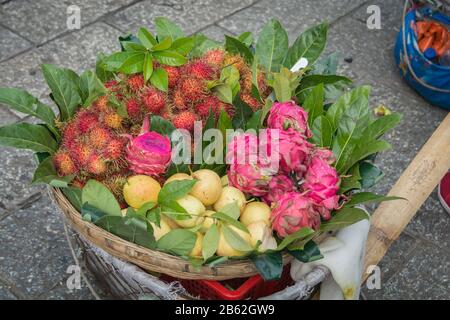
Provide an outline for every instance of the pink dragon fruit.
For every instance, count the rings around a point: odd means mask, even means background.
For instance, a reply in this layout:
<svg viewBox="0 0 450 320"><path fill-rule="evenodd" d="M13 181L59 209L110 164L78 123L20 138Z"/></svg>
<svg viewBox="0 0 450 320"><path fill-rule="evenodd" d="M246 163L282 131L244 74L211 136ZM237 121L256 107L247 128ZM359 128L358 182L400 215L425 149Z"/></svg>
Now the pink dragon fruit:
<svg viewBox="0 0 450 320"><path fill-rule="evenodd" d="M326 220L330 215L329 211L338 208L339 197L338 193L340 181L337 171L327 163L328 162L320 157L314 157L309 166L305 175L305 181L302 186L302 188L306 193L307 197L311 198L314 203L317 207L317 209Z"/></svg>
<svg viewBox="0 0 450 320"><path fill-rule="evenodd" d="M314 208L313 203L310 198L296 192L291 192L285 194L279 198L274 207L271 214L272 216L272 228L277 232L278 236L283 238L305 227L308 227L317 230L320 225L320 215Z"/></svg>
<svg viewBox="0 0 450 320"><path fill-rule="evenodd" d="M267 122L269 128L284 130L290 128L298 132L303 135L307 138L312 138L312 133L308 126L308 113L301 107L297 105L292 101L281 103L274 103L271 109L268 117Z"/></svg>
<svg viewBox="0 0 450 320"><path fill-rule="evenodd" d="M306 141L303 135L302 135L296 131L290 129L285 131L279 131L279 146L280 162L280 166L283 172L287 174L294 172L297 174L298 178L301 178L306 170L307 166L307 162L309 155L312 151L313 145Z"/></svg>
<svg viewBox="0 0 450 320"><path fill-rule="evenodd" d="M273 202L277 202L280 197L285 194L296 190L293 181L288 176L280 174L280 175L273 176L268 185L269 192L262 199L270 206Z"/></svg>
<svg viewBox="0 0 450 320"><path fill-rule="evenodd" d="M227 153L226 158L227 162L230 166L228 173L229 184L239 189L245 193L257 196L264 196L268 191L268 185L271 178L277 171L272 168L269 162L263 161L264 155L260 155L258 151L258 137L254 134L245 133L234 137L227 147Z"/></svg>
<svg viewBox="0 0 450 320"><path fill-rule="evenodd" d="M326 148L323 148L315 147L311 154L310 155L310 162L313 158L317 157L320 158L324 160L329 164L331 165L332 164L336 161L336 158L333 152L330 150Z"/></svg>
<svg viewBox="0 0 450 320"><path fill-rule="evenodd" d="M129 169L138 174L157 176L165 172L171 161L171 143L169 138L163 136L156 132L149 131L150 123L148 117L144 121L141 133L135 138L129 135L125 136L130 140L126 149L126 159L129 164Z"/></svg>

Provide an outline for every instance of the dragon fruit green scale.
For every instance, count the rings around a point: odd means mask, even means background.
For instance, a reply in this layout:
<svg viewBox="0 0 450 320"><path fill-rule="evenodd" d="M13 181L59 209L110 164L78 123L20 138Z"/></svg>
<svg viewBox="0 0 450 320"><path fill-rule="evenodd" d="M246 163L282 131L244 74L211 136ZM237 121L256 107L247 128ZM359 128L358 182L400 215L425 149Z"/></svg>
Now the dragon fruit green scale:
<svg viewBox="0 0 450 320"><path fill-rule="evenodd" d="M132 136L126 135L129 140L126 150L126 160L128 161L130 170L137 174L141 174L155 176L161 175L165 172L171 161L171 143L169 138L161 135L157 132L149 131L150 122L148 118L146 118L143 124L141 133L137 137L133 138Z"/></svg>

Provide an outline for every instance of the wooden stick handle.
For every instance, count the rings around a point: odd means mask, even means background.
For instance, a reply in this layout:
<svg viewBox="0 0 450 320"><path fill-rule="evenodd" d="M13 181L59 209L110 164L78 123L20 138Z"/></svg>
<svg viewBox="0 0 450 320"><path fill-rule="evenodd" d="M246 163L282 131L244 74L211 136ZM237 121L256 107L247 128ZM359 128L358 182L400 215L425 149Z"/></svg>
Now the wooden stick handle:
<svg viewBox="0 0 450 320"><path fill-rule="evenodd" d="M400 177L389 193L390 196L398 196L408 199L385 202L380 205L372 216L371 221L371 227L366 245L365 266L365 270L371 265L377 265L383 257L391 245L398 237L437 185L442 178L450 168L450 112L443 121ZM369 275L364 272L364 280Z"/></svg>

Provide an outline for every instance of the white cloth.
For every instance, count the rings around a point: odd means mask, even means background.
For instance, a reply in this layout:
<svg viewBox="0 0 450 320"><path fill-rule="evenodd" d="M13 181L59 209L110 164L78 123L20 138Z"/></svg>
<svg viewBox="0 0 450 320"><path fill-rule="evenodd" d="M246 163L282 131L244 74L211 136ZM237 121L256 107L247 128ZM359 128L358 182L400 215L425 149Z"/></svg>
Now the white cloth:
<svg viewBox="0 0 450 320"><path fill-rule="evenodd" d="M321 283L320 300L355 300L359 299L361 281L364 263L365 246L370 226L369 220L362 220L357 223L338 231L334 237L328 238L319 245L319 247L324 258L310 263L303 263L297 260L292 262L291 267L291 276L295 281L299 281L317 265L322 265L327 267L333 276Z"/></svg>

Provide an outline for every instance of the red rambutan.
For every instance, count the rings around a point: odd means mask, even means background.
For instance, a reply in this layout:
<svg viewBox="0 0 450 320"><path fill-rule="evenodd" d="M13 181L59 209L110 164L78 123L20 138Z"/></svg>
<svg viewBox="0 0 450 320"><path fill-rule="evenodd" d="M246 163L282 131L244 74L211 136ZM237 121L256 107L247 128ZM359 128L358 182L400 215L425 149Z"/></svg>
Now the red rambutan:
<svg viewBox="0 0 450 320"><path fill-rule="evenodd" d="M103 154L105 158L111 160L115 160L119 159L123 155L125 148L125 142L121 139L115 138L108 142L108 143L103 151Z"/></svg>
<svg viewBox="0 0 450 320"><path fill-rule="evenodd" d="M166 102L166 97L164 93L152 87L148 87L143 93L142 92L141 99L144 105L147 110L154 114L158 114L164 107Z"/></svg>
<svg viewBox="0 0 450 320"><path fill-rule="evenodd" d="M171 88L175 87L177 83L180 76L180 73L179 68L171 66L163 66L163 69L167 72L168 76L168 84L169 88Z"/></svg>
<svg viewBox="0 0 450 320"><path fill-rule="evenodd" d="M205 84L203 80L196 78L185 78L181 83L180 88L183 95L186 99L193 102L193 101L197 101L203 97L206 87L205 89Z"/></svg>
<svg viewBox="0 0 450 320"><path fill-rule="evenodd" d="M127 112L129 117L133 119L138 118L140 114L141 110L140 104L138 100L135 98L130 98L126 103Z"/></svg>
<svg viewBox="0 0 450 320"><path fill-rule="evenodd" d="M66 176L74 174L78 171L76 166L70 155L67 151L62 151L60 150L54 155L53 160L54 165L57 172L59 176Z"/></svg>
<svg viewBox="0 0 450 320"><path fill-rule="evenodd" d="M145 83L144 79L142 74L131 75L127 80L127 85L129 86L130 90L136 92L143 88Z"/></svg>
<svg viewBox="0 0 450 320"><path fill-rule="evenodd" d="M250 94L243 93L240 97L241 97L242 101L243 101L249 105L253 111L255 111L261 108L261 105L257 99L255 98Z"/></svg>
<svg viewBox="0 0 450 320"><path fill-rule="evenodd" d="M193 76L202 79L208 80L212 78L214 74L214 69L206 62L201 60L197 60L189 63L184 66L184 73L188 76Z"/></svg>
<svg viewBox="0 0 450 320"><path fill-rule="evenodd" d="M78 178L74 179L71 183L71 186L77 188L81 189L85 186L86 182L87 181Z"/></svg>
<svg viewBox="0 0 450 320"><path fill-rule="evenodd" d="M105 114L103 118L103 121L106 126L113 129L117 129L121 128L123 119L120 115L115 112L111 112L106 114Z"/></svg>
<svg viewBox="0 0 450 320"><path fill-rule="evenodd" d="M108 105L109 99L108 95L106 95L99 97L94 103L94 105L95 109L101 112L104 112L109 109Z"/></svg>
<svg viewBox="0 0 450 320"><path fill-rule="evenodd" d="M193 130L194 126L194 122L196 121L196 117L195 116L192 112L188 111L184 111L174 116L173 121L174 126L179 129L185 129L190 131Z"/></svg>
<svg viewBox="0 0 450 320"><path fill-rule="evenodd" d="M100 175L106 172L107 168L105 161L99 156L97 154L93 154L89 159L86 169L89 173L96 175Z"/></svg>
<svg viewBox="0 0 450 320"><path fill-rule="evenodd" d="M221 66L223 62L225 53L224 52L222 49L213 49L208 51L204 54L204 58L209 64L217 66Z"/></svg>
<svg viewBox="0 0 450 320"><path fill-rule="evenodd" d="M109 130L105 128L99 127L95 127L97 128L93 128L89 134L89 142L94 148L99 149L103 148L108 142L111 138L111 134Z"/></svg>
<svg viewBox="0 0 450 320"><path fill-rule="evenodd" d="M184 110L187 108L187 104L181 91L177 90L175 90L173 94L172 101L174 106L179 110Z"/></svg>
<svg viewBox="0 0 450 320"><path fill-rule="evenodd" d="M109 80L104 83L104 86L111 91L115 92L116 91L119 89L119 84L116 80L112 79L113 80Z"/></svg>
<svg viewBox="0 0 450 320"><path fill-rule="evenodd" d="M78 128L78 129L81 133L85 133L89 132L92 128L98 125L98 120L97 116L93 113L89 111L85 110L78 112L75 122L76 121Z"/></svg>
<svg viewBox="0 0 450 320"><path fill-rule="evenodd" d="M77 123L73 122L69 122L65 127L63 131L63 144L66 148L70 148L77 140L78 137L80 133L78 129Z"/></svg>
<svg viewBox="0 0 450 320"><path fill-rule="evenodd" d="M198 114L203 118L207 118L209 115L211 109L213 113L217 113L217 110L219 110L222 103L216 96L207 96L202 102L195 106L195 109Z"/></svg>
<svg viewBox="0 0 450 320"><path fill-rule="evenodd" d="M71 157L75 162L77 164L80 166L85 166L88 162L90 157L93 153L94 152L92 148L88 145L80 142L76 142L69 150L69 152Z"/></svg>

